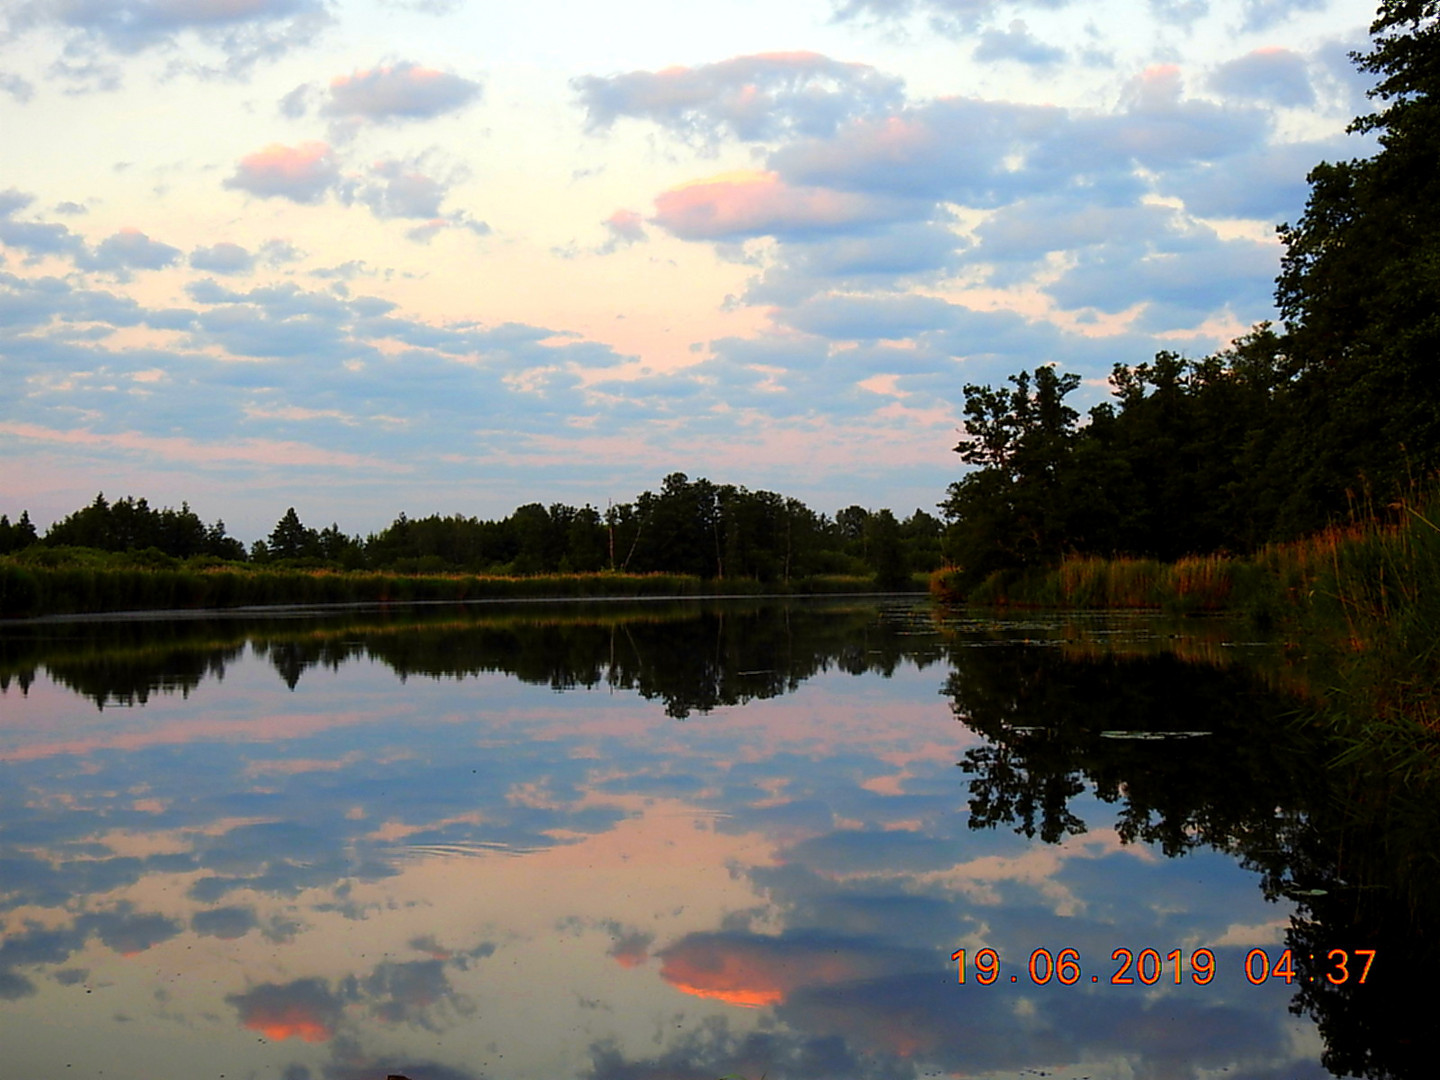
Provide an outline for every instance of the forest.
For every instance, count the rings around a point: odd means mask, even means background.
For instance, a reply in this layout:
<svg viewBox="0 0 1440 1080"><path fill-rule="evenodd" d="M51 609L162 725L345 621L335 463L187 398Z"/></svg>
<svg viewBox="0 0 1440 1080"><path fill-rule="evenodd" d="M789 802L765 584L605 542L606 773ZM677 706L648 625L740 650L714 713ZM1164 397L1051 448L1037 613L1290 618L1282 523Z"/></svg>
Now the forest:
<svg viewBox="0 0 1440 1080"><path fill-rule="evenodd" d="M40 537L25 512L15 525L0 517L0 554L25 551L28 560L52 563L82 549L131 554L132 560L154 567L174 566L178 561L238 563L288 569L370 570L416 574L465 573L520 575L613 571L632 574L669 573L708 579L748 579L762 583L786 583L825 574L870 578L883 587L902 587L913 574L941 566L942 521L919 508L902 521L890 510L849 506L830 518L793 498L671 473L656 492L645 491L632 502L610 507L526 504L499 521L454 514L411 519L401 512L387 528L364 537L346 535L336 523L319 530L305 525L294 507L288 509L268 536L247 548L218 521L208 527L189 507L154 509L143 497L108 501L104 495L55 523Z"/></svg>

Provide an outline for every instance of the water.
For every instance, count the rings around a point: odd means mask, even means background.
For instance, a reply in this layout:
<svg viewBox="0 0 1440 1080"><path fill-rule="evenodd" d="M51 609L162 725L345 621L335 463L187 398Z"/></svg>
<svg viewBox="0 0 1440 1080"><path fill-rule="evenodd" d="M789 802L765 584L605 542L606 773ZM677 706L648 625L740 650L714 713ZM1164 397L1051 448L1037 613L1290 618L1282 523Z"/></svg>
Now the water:
<svg viewBox="0 0 1440 1080"><path fill-rule="evenodd" d="M0 627L0 1072L14 1077L201 1078L591 1078L1090 1077L1325 1077L1357 1061L1405 1075L1407 1018L1417 1006L1394 975L1417 930L1395 918L1401 901L1345 867L1328 750L1294 721L1299 702L1276 649L1219 622L1166 625L1149 618L943 619L924 604L849 601L448 607L51 622Z"/></svg>

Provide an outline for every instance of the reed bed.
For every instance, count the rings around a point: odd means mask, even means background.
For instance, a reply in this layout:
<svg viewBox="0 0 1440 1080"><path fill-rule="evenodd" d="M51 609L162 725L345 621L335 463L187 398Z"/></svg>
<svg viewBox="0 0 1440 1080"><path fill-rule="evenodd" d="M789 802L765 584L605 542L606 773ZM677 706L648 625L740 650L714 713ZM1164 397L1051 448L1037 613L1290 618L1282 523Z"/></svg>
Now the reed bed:
<svg viewBox="0 0 1440 1080"><path fill-rule="evenodd" d="M957 589L958 573L944 570L931 577L931 593L941 600L976 605L1086 609L1153 609L1179 614L1225 611L1249 616L1257 625L1277 627L1323 699L1323 719L1351 749L1341 757L1374 756L1388 770L1434 769L1440 732L1440 491L1392 505L1387 515L1332 528L1292 542L1272 544L1249 556L1207 555L1164 564L1154 560L1072 557L1049 569L993 574L965 596Z"/></svg>
<svg viewBox="0 0 1440 1080"><path fill-rule="evenodd" d="M1157 609L1177 611L1228 611L1275 616L1309 606L1326 618L1339 619L1359 630L1369 623L1421 617L1426 598L1433 592L1440 549L1440 495L1416 504L1397 504L1393 520L1371 520L1328 529L1300 540L1270 545L1247 557L1218 554L1189 556L1171 564L1149 559L1070 556L1054 567L994 573L966 594L959 590L960 573L953 570L938 570L929 581L932 594L941 599L980 605L1090 609ZM1420 632L1431 626L1430 616L1424 616Z"/></svg>
<svg viewBox="0 0 1440 1080"><path fill-rule="evenodd" d="M1021 572L1000 572L992 575L964 597L956 595L953 572L941 571L932 577L931 592L940 598L976 604L1081 609L1160 609L1179 612L1230 610L1237 579L1236 562L1223 556L1192 556L1171 564L1149 559L1106 559L1076 556L1068 558L1054 568Z"/></svg>
<svg viewBox="0 0 1440 1080"><path fill-rule="evenodd" d="M589 598L719 595L749 596L771 593L840 594L870 591L874 587L869 578L832 575L779 584L744 578L706 580L694 575L660 573L630 574L608 572L530 575L422 574L335 571L322 569L249 567L242 564L192 565L169 559L170 565L127 565L121 557L96 557L96 553L70 552L67 557L0 558L0 618L153 610L226 608L258 606L560 598Z"/></svg>

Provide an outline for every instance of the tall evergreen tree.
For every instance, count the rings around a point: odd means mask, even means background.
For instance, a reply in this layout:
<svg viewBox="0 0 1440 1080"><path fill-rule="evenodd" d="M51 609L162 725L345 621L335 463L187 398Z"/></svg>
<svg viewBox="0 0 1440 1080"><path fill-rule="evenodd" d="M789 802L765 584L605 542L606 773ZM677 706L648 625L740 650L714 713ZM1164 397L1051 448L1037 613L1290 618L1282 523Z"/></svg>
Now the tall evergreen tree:
<svg viewBox="0 0 1440 1080"><path fill-rule="evenodd" d="M290 507L279 521L269 537L267 547L269 556L273 558L296 558L319 555L320 543L318 533L302 524L294 507Z"/></svg>

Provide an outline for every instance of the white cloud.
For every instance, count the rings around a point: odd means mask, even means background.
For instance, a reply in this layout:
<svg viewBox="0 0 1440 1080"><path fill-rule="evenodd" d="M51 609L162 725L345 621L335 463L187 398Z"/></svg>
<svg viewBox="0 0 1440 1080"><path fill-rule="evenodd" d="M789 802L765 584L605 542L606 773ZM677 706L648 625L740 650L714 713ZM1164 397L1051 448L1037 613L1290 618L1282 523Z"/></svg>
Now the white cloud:
<svg viewBox="0 0 1440 1080"><path fill-rule="evenodd" d="M1002 60L1015 62L1034 68L1052 68L1058 66L1068 56L1065 49L1043 43L1031 33L1023 20L1012 20L1006 30L990 29L982 33L972 55L978 61Z"/></svg>
<svg viewBox="0 0 1440 1080"><path fill-rule="evenodd" d="M1282 48L1263 48L1220 65L1210 76L1209 86L1227 96L1249 100L1267 101L1282 106L1309 106L1315 102L1315 94L1309 79L1307 62L1298 53Z"/></svg>
<svg viewBox="0 0 1440 1080"><path fill-rule="evenodd" d="M27 0L10 13L11 33L54 26L65 33L65 46L52 71L73 80L89 81L98 89L117 89L116 69L99 61L100 51L126 56L149 50L172 50L191 39L222 54L224 74L243 75L259 60L272 59L292 49L310 44L331 21L326 0ZM189 56L179 64L204 75L209 70Z"/></svg>
<svg viewBox="0 0 1440 1080"><path fill-rule="evenodd" d="M389 66L384 65L331 79L327 99L320 109L322 115L342 120L356 120L377 123L389 123L429 119L464 107L479 98L482 92L481 83L457 75L424 67L409 61L399 61Z"/></svg>
<svg viewBox="0 0 1440 1080"><path fill-rule="evenodd" d="M973 33L996 14L1001 5L997 0L833 0L837 19L882 22L902 21L923 16L929 29L953 36ZM1069 0L1023 0L1014 6L1039 10L1055 10L1068 6Z"/></svg>
<svg viewBox="0 0 1440 1080"><path fill-rule="evenodd" d="M90 254L80 261L85 268L124 272L133 269L159 269L175 264L182 254L179 248L153 240L138 229L125 228L103 240Z"/></svg>
<svg viewBox="0 0 1440 1080"><path fill-rule="evenodd" d="M27 80L17 75L0 70L0 92L7 94L16 102L22 104L28 103L34 97L34 86Z"/></svg>
<svg viewBox="0 0 1440 1080"><path fill-rule="evenodd" d="M607 77L585 76L571 82L586 110L586 129L603 132L622 117L648 120L681 137L709 146L728 136L747 141L766 141L796 135L829 135L846 119L894 107L901 100L902 81L862 64L840 62L812 52L754 54L696 67L673 67L658 71L636 71Z"/></svg>
<svg viewBox="0 0 1440 1080"><path fill-rule="evenodd" d="M194 269L226 274L242 274L251 271L256 263L254 255L241 246L230 242L220 242L208 247L204 246L195 248L189 256L189 265Z"/></svg>

